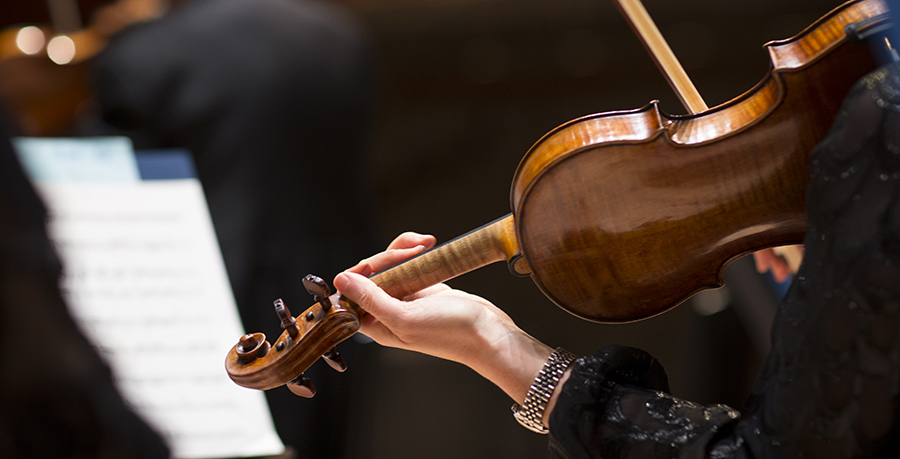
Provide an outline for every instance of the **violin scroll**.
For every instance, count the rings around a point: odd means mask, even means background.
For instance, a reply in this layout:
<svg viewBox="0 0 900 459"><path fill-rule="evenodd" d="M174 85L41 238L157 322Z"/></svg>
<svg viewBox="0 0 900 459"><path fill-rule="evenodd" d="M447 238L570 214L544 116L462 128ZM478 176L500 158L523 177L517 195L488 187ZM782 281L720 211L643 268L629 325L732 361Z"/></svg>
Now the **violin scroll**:
<svg viewBox="0 0 900 459"><path fill-rule="evenodd" d="M244 362L248 362L252 361L258 357L262 357L266 355L270 349L270 345L265 338L265 334L261 333L251 333L243 336L235 347L235 350L238 356L239 361Z"/></svg>
<svg viewBox="0 0 900 459"><path fill-rule="evenodd" d="M354 334L359 329L361 309L338 294L331 294L331 290L323 280L311 275L305 278L304 283L317 302L299 316L294 318L282 298L274 301L275 310L285 330L272 345L261 332L244 335L226 356L225 366L229 376L236 384L253 389L266 390L287 384L292 393L311 398L316 392L315 385L303 374L319 357L323 357L332 369L343 372L347 367L345 361L333 347Z"/></svg>

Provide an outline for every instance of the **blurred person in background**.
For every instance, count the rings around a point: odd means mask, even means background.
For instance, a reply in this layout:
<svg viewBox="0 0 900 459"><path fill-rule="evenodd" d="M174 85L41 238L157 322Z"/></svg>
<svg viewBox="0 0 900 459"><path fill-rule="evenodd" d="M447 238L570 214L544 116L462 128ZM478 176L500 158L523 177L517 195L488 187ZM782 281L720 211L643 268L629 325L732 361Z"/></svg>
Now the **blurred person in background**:
<svg viewBox="0 0 900 459"><path fill-rule="evenodd" d="M331 4L300 0L123 0L116 2L89 0L61 8L57 2L5 5L9 24L51 23L91 50L90 56L76 55L68 65L56 65L45 59L0 57L0 71L5 105L11 110L17 135L127 135L137 149L186 148L192 153L206 197L244 328L277 337L281 330L271 302L280 297L290 306L303 310L313 301L302 285L302 278L311 272L327 279L374 250L370 197L365 169L367 135L374 90L374 61L368 41L349 16ZM340 376L318 364L307 373L314 381L330 390L312 400L298 400L285 390L266 393L282 441L302 451L305 457L343 457L345 443L332 440L346 429L349 403L343 396L357 383L351 373ZM355 354L357 345L351 340L338 348L344 354Z"/></svg>

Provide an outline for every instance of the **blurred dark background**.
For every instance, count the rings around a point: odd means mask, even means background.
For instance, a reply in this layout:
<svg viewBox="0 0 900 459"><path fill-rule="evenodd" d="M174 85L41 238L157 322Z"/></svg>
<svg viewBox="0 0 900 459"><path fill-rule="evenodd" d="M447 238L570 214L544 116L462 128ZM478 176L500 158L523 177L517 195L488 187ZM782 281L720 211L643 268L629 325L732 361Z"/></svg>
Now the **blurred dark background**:
<svg viewBox="0 0 900 459"><path fill-rule="evenodd" d="M657 98L666 113L686 113L636 37L610 0L341 0L334 3L356 21L372 43L377 57L377 94L366 165L376 204L371 225L381 248L403 230L431 233L443 242L509 213L509 187L518 162L537 139L561 123L591 113L638 108ZM529 279L512 277L503 265L491 266L450 281L450 285L486 297L509 313L523 329L545 342L584 355L610 344L632 345L649 351L667 367L674 395L701 403L725 403L740 408L767 349L766 326L748 325L770 315L774 301L746 258L725 273L730 288L687 303L658 317L627 325L605 325L583 322L547 301ZM412 353L369 346L357 356L366 362L351 362L347 377L359 378L365 390L346 396L350 402L347 437L330 439L345 444L352 458L546 458L546 438L526 431L513 420L507 395L463 366ZM684 0L645 0L645 5L709 106L719 105L749 90L766 76L769 64L763 43L793 36L841 2L834 0ZM8 72L0 75L5 85L11 80Z"/></svg>

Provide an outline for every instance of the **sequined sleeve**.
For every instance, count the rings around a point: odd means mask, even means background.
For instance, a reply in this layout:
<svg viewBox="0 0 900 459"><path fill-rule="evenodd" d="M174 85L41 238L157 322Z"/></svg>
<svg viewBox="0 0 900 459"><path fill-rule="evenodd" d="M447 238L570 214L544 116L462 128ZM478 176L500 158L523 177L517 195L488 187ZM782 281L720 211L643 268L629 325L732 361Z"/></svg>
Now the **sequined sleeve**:
<svg viewBox="0 0 900 459"><path fill-rule="evenodd" d="M668 394L668 384L665 372L659 362L643 351L626 347L608 347L591 356L582 358L576 363L551 416L551 449L556 457L577 459L594 457L629 458L677 457L682 450L703 450L707 445L719 440L721 434L733 431L739 416L738 412L724 405L703 406L678 399ZM739 438L730 438L715 447L719 457L744 457L735 454L743 445Z"/></svg>
<svg viewBox="0 0 900 459"><path fill-rule="evenodd" d="M857 83L848 95L826 139L812 152L810 183L807 196L808 226L805 259L775 317L772 332L772 347L746 407L739 412L722 405L700 406L669 395L664 371L657 361L640 350L610 347L577 362L551 416L551 451L562 458L743 458L750 457L805 458L900 457L900 403L900 207L900 68L893 66L880 68Z"/></svg>

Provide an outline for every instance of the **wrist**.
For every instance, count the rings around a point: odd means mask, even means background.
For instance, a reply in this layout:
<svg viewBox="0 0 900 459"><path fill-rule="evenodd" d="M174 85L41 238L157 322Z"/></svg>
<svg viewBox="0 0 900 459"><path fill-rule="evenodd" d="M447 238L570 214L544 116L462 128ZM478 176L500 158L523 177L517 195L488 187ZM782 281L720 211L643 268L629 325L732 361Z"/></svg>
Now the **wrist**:
<svg viewBox="0 0 900 459"><path fill-rule="evenodd" d="M569 366L575 357L570 353L561 349L555 350L524 332L508 320L488 321L489 326L475 327L476 332L470 335L476 339L464 346L471 351L461 353L457 361L469 367L499 387L516 402L513 409L516 419L524 426L536 432L547 433L550 415L556 404L560 390L570 374Z"/></svg>
<svg viewBox="0 0 900 459"><path fill-rule="evenodd" d="M553 353L554 349L542 343L521 330L517 328L494 338L486 339L476 359L468 365L482 376L489 380L499 387L516 402L523 402L535 378L540 372L549 357Z"/></svg>

